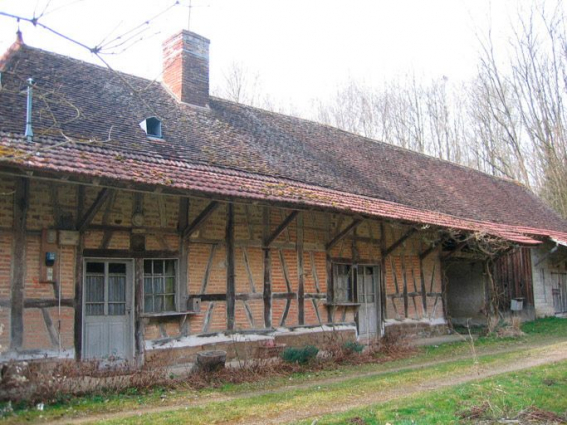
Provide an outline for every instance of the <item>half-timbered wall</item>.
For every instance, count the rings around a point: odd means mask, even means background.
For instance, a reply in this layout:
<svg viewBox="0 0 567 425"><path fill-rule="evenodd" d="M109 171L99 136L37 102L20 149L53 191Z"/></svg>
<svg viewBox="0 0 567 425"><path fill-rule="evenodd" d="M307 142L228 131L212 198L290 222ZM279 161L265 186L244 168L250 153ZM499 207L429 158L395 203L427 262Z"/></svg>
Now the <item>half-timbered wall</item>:
<svg viewBox="0 0 567 425"><path fill-rule="evenodd" d="M316 211L300 211L252 204L217 202L211 200L123 190L25 178L1 178L0 184L0 322L4 328L0 336L1 350L71 353L81 348L82 282L84 257L134 259L135 327L137 351L143 351L144 341L218 332L315 325L356 321L356 306L334 303L332 263L376 266L380 271L381 317L388 322L429 321L444 317L438 249L429 249L434 238L427 230L417 231L409 226ZM146 317L143 311L143 281L140 277L144 258L176 258L178 271L177 310L186 310L188 299L197 298L202 301L200 313L186 316ZM68 230L72 238L64 242L59 232L55 283L41 283L42 233L44 229ZM143 215L143 223L132 223L134 215Z"/></svg>

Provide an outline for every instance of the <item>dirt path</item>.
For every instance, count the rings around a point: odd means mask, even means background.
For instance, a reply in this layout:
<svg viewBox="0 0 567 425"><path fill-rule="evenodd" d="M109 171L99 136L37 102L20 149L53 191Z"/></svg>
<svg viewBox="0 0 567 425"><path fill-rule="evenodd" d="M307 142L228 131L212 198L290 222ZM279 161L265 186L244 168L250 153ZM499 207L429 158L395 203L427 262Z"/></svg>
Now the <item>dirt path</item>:
<svg viewBox="0 0 567 425"><path fill-rule="evenodd" d="M262 424L291 422L303 419L320 417L326 414L339 413L355 408L373 404L381 404L396 399L411 396L423 391L448 387L509 372L517 371L563 360L567 360L567 341L544 347L535 354L528 352L535 346L527 346L523 347L527 352L525 357L520 364L478 366L474 372L467 370L462 373L452 373L449 379L430 379L422 382L409 385L402 385L394 389L371 393L366 396L343 400L340 405L335 404L318 404L299 412L294 410L286 411L278 415L256 421L251 418L245 418L240 421L230 423ZM198 406L260 396L266 394L277 394L299 389L304 389L316 386L324 386L362 377L378 376L397 372L417 370L472 358L469 354L445 359L368 373L353 373L342 376L310 381L295 385L290 385L272 389L227 395L211 394L190 399L177 400L172 404L150 407L141 407L137 409L90 416L88 417L63 419L47 424L54 425L71 424L75 425L137 417L143 415L169 412ZM520 351L517 346L512 348L483 352L479 356L508 353Z"/></svg>

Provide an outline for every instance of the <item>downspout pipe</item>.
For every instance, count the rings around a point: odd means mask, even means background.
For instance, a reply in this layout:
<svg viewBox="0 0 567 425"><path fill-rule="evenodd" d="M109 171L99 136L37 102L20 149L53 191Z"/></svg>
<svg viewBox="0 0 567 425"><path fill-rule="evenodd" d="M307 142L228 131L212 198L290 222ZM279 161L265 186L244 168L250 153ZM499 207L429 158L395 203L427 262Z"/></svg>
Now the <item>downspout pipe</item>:
<svg viewBox="0 0 567 425"><path fill-rule="evenodd" d="M32 114L33 86L34 82L33 78L29 78L27 81L27 98L26 119L25 136L28 142L33 142Z"/></svg>

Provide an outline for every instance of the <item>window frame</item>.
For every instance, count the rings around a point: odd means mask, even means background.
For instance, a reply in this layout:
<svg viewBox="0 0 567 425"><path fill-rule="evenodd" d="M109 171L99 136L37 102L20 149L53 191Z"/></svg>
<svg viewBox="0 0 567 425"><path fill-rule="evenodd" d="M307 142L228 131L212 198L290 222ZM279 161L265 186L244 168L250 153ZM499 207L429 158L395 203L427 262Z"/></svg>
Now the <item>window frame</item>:
<svg viewBox="0 0 567 425"><path fill-rule="evenodd" d="M177 258L143 258L143 273L142 304L142 310L144 314L160 314L175 313L180 311L180 303L179 296L180 298L179 259ZM163 297L163 302L162 306L165 306L165 297L172 293L165 293L166 281L166 277L172 277L165 274L166 267L164 263L164 270L162 275L164 292L157 294L156 293L146 294L146 286L145 281L147 275L145 269L145 265L146 261L152 261L152 271L151 275L152 281L158 275L154 275L154 261L164 261L162 262L172 261L174 265L174 272L173 276L174 280L173 305L173 309L166 309L162 307L161 311L156 311L154 307L151 311L146 310L146 296L152 296L153 300L152 303L155 308L155 298L160 296Z"/></svg>

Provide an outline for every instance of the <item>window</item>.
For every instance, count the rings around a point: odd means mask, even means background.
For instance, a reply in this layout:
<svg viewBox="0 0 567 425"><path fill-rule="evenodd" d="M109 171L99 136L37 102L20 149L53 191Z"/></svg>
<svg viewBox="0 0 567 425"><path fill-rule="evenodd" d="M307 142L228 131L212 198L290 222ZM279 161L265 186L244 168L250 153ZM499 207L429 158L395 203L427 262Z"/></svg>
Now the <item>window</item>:
<svg viewBox="0 0 567 425"><path fill-rule="evenodd" d="M372 304L376 302L376 296L377 280L379 277L378 267L374 266L345 264L334 264L334 302L341 303L348 303L352 302Z"/></svg>
<svg viewBox="0 0 567 425"><path fill-rule="evenodd" d="M356 278L355 275L355 267L347 264L335 264L334 268L335 272L335 302L354 302L355 298L354 290L355 286L354 283Z"/></svg>
<svg viewBox="0 0 567 425"><path fill-rule="evenodd" d="M158 118L154 117L150 117L140 123L140 127L145 131L147 135L151 137L162 138L162 129L161 122Z"/></svg>
<svg viewBox="0 0 567 425"><path fill-rule="evenodd" d="M148 259L144 261L144 311L147 313L155 313L176 311L176 260L150 260Z"/></svg>
<svg viewBox="0 0 567 425"><path fill-rule="evenodd" d="M86 273L85 282L86 286L85 295L86 316L122 316L126 314L126 264L122 263L106 262L93 262L86 262Z"/></svg>

